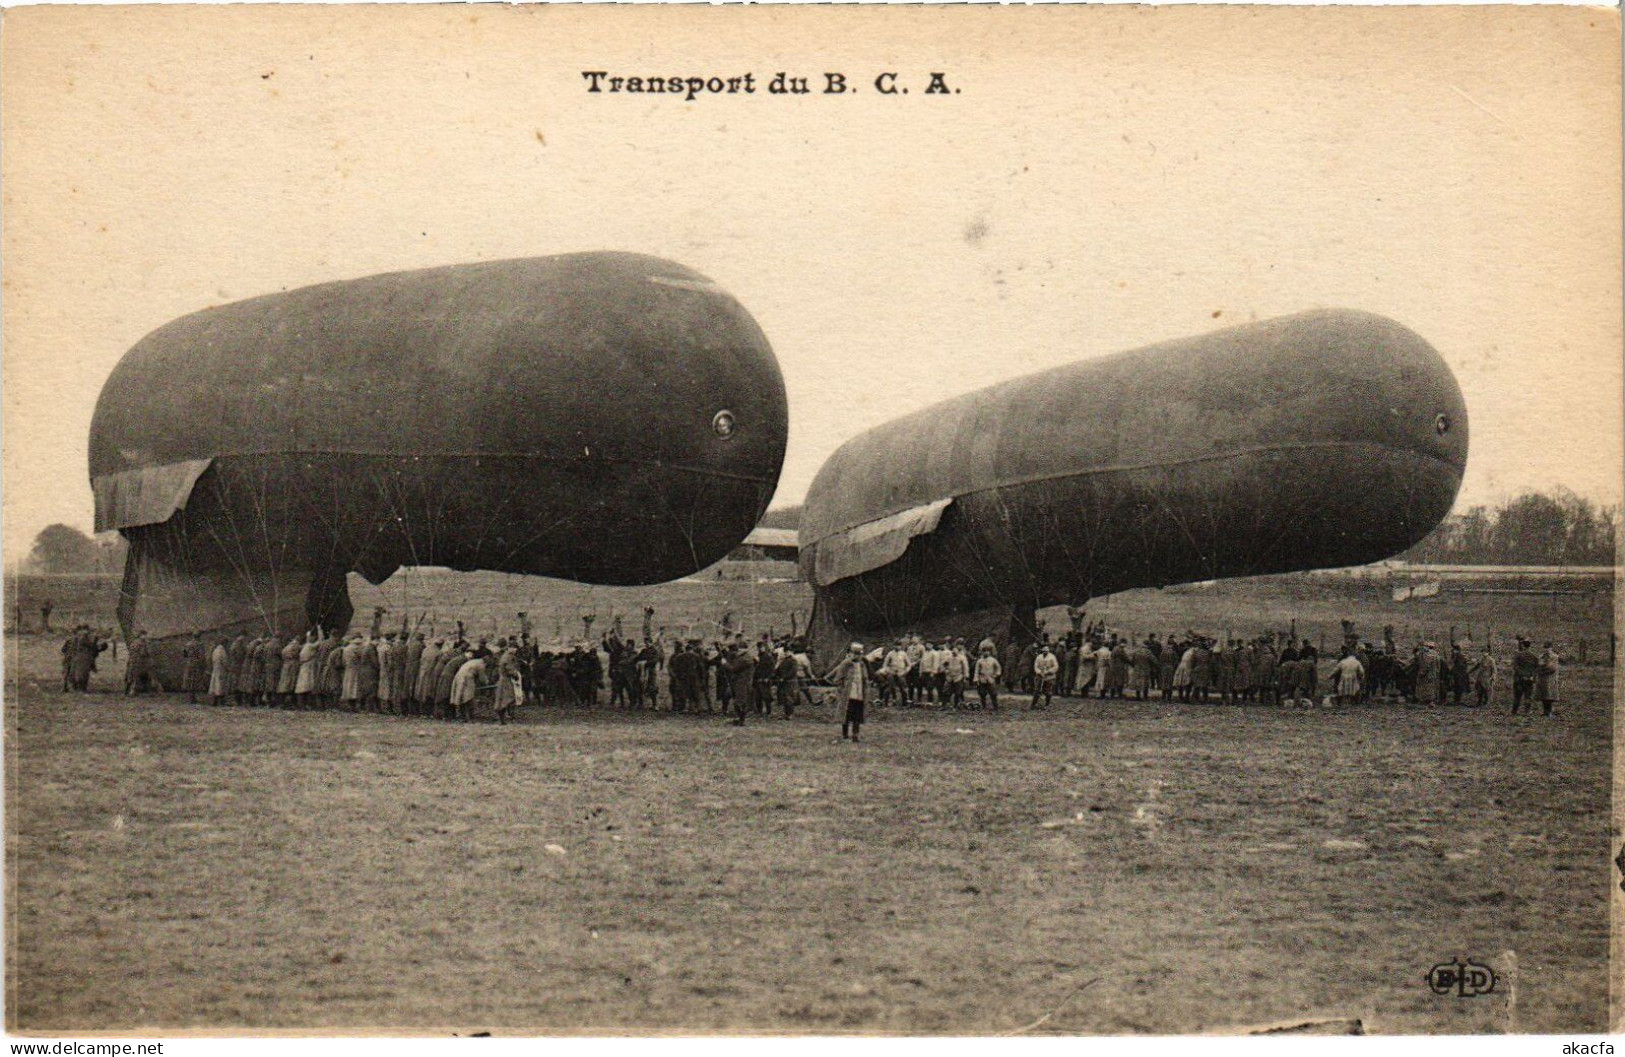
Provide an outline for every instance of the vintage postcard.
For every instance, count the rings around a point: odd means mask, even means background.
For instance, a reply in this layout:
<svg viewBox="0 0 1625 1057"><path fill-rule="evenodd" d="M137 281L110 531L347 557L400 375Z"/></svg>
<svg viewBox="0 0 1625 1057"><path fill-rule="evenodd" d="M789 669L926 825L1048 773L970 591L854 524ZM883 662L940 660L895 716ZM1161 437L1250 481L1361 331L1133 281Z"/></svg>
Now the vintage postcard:
<svg viewBox="0 0 1625 1057"><path fill-rule="evenodd" d="M1622 454L1620 14L1609 8L229 6L12 8L0 39L3 168L6 1030L18 1034L903 1035L1600 1034L1615 1025L1611 918L1624 898L1614 762Z"/></svg>

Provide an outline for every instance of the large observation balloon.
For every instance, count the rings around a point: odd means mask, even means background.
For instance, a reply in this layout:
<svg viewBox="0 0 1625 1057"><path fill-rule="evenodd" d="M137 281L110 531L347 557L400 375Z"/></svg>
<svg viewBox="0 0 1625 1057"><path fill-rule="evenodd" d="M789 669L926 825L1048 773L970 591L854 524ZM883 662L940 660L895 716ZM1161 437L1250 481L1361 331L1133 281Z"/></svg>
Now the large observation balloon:
<svg viewBox="0 0 1625 1057"><path fill-rule="evenodd" d="M675 579L720 559L750 531L774 491L786 443L787 407L781 372L760 327L732 296L689 268L655 258L622 253L586 253L445 267L329 283L216 307L177 319L147 336L124 357L101 392L90 434L90 468L99 530L119 529L131 542L119 614L127 635L139 627L160 642L199 632L293 635L314 624L343 629L351 615L344 575L353 570L378 583L405 564L545 575L600 584L645 584Z"/></svg>
<svg viewBox="0 0 1625 1057"><path fill-rule="evenodd" d="M1367 563L1389 557L1422 539L1449 511L1461 482L1468 448L1467 414L1456 380L1437 352L1417 334L1386 318L1353 311L1318 311L1234 328L1042 372L950 400L870 430L842 446L820 470L806 498L799 535L802 572L816 589L814 626L820 653L910 630L929 635L1031 635L1034 609L1138 587Z"/></svg>

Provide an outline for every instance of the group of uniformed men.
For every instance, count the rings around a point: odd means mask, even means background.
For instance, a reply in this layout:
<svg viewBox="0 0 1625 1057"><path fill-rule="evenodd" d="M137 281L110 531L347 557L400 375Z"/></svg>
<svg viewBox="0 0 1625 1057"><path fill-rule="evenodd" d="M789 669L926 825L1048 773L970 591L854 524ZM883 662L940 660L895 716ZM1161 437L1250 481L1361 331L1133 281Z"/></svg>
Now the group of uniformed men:
<svg viewBox="0 0 1625 1057"><path fill-rule="evenodd" d="M1381 647L1348 633L1334 665L1322 678L1320 653L1310 640L1270 634L1228 643L1193 632L1160 639L1154 633L1138 642L1100 627L1021 645L1011 641L1001 655L993 639L982 640L972 660L962 639L929 642L912 635L862 655L883 703L998 709L1000 688L1030 696L1031 708L1045 708L1055 695L1148 700L1155 691L1163 701L1307 705L1319 701L1323 686L1333 700L1349 704L1399 700L1413 703L1485 707L1493 699L1498 667L1492 647L1486 644L1475 658L1458 641L1445 656L1431 641L1419 643L1404 657L1388 632ZM1550 642L1538 657L1522 637L1513 659L1513 713L1539 698L1547 715L1554 714L1560 657ZM974 685L977 699L967 705L966 684Z"/></svg>
<svg viewBox="0 0 1625 1057"><path fill-rule="evenodd" d="M528 633L494 639L453 636L432 640L422 632L335 635L317 628L285 642L267 636L251 637L245 632L210 644L196 635L182 646L182 690L195 702L202 693L210 704L343 710L466 721L485 718L507 723L516 707L526 703L560 707L592 707L599 704L607 667L610 707L660 709L663 683L669 711L692 713L731 713L739 724L747 714L770 715L775 704L786 718L807 695L811 666L802 640L764 638L752 645L741 636L708 646L697 639L665 644L606 635L598 645L583 642L566 648L540 646ZM139 632L130 647L125 693L137 694L156 688L146 635Z"/></svg>
<svg viewBox="0 0 1625 1057"><path fill-rule="evenodd" d="M197 636L183 646L183 689L194 701L204 692L212 704L363 711L454 720L491 719L506 723L520 704L589 708L598 705L607 669L610 708L659 709L663 682L669 711L729 715L742 725L747 715L792 715L799 703L811 703L815 675L803 639L763 636L753 644L740 635L709 643L694 638L669 643L605 635L599 644L543 648L526 633L490 640L398 633L331 635L316 629L286 642L243 634L208 645ZM891 646L852 654L864 670L864 689L877 688L879 705L999 709L999 688L1029 696L1032 708L1045 708L1055 696L1176 700L1189 703L1313 704L1323 687L1319 653L1311 642L1271 634L1231 643L1194 633L1138 641L1093 625L1089 630L1004 648L1002 662L994 640L982 640L973 659L963 639L931 641L906 635ZM1344 646L1323 683L1330 699L1347 704L1387 700L1486 707L1497 686L1498 662L1489 644L1472 658L1460 642L1445 655L1429 640L1402 656L1388 631L1380 648L1346 629ZM1538 655L1521 636L1511 660L1514 714L1541 702L1545 715L1555 714L1561 656L1549 641ZM62 645L64 689L84 690L107 639L81 624ZM124 690L131 695L153 687L151 651L143 633L130 645Z"/></svg>

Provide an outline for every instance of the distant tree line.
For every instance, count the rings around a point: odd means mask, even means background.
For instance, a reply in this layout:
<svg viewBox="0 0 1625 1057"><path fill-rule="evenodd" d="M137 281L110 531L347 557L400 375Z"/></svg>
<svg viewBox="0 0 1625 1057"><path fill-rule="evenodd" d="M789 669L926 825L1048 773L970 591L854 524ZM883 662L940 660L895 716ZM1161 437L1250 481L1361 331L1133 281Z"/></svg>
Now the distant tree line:
<svg viewBox="0 0 1625 1057"><path fill-rule="evenodd" d="M96 539L71 526L58 523L45 527L36 537L21 571L42 574L74 574L121 573L128 546L123 537L115 533Z"/></svg>
<svg viewBox="0 0 1625 1057"><path fill-rule="evenodd" d="M1564 488L1549 492L1528 491L1507 502L1495 506L1477 505L1460 514L1451 515L1431 534L1400 557L1406 561L1435 564L1512 565L1614 565L1620 520L1619 506L1601 506Z"/></svg>

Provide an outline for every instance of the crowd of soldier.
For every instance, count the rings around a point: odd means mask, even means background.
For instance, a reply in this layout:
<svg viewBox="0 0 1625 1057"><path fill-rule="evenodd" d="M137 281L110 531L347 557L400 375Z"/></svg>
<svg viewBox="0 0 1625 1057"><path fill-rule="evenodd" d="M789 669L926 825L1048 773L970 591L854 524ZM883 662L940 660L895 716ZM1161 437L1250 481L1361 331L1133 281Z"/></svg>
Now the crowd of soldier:
<svg viewBox="0 0 1625 1057"><path fill-rule="evenodd" d="M821 680L843 685L833 673L817 680L803 640L779 638L637 642L614 635L565 649L543 648L527 634L488 640L401 633L329 635L318 629L285 642L244 634L209 645L196 636L182 647L182 690L193 700L205 693L211 704L361 711L465 721L483 717L506 723L520 704L594 708L607 686L609 707L732 716L740 724L749 715L793 714ZM1500 666L1489 644L1472 656L1457 642L1445 653L1426 640L1403 655L1388 636L1380 646L1349 636L1326 674L1312 642L1273 634L1230 643L1195 633L1133 639L1094 627L1021 645L982 640L973 658L963 639L932 642L906 635L891 646L853 653L880 705L997 710L1001 690L1029 697L1032 709L1043 709L1059 696L1269 705L1393 701L1485 707L1495 696ZM1521 637L1511 658L1512 713L1529 710L1537 699L1547 715L1555 714L1561 658L1551 642L1539 654ZM63 689L84 689L107 640L81 625L63 645ZM139 694L153 686L151 651L143 634L129 646L125 691Z"/></svg>
<svg viewBox="0 0 1625 1057"><path fill-rule="evenodd" d="M770 715L775 704L786 718L809 697L810 663L801 640L765 638L752 645L740 637L707 645L696 639L667 644L605 636L599 644L580 643L568 648L544 648L526 633L490 640L403 633L332 635L316 628L301 637L282 640L244 633L211 644L196 636L181 646L180 690L194 703L203 695L211 706L278 707L299 710L331 709L465 721L487 718L506 723L520 704L590 708L599 705L607 688L609 706L633 710L662 708L681 713L730 713L739 724L749 714ZM124 691L132 695L157 689L151 649L144 634L137 634L129 649Z"/></svg>
<svg viewBox="0 0 1625 1057"><path fill-rule="evenodd" d="M1405 655L1388 636L1380 646L1350 636L1324 673L1320 652L1310 640L1272 634L1231 642L1193 633L1159 639L1154 633L1139 641L1101 628L1022 644L1010 642L1001 653L992 639L982 641L973 660L963 639L932 642L906 635L892 645L862 654L881 704L997 710L1000 690L1028 697L1031 708L1042 709L1061 696L1236 704L1362 704L1382 701L1484 707L1491 703L1498 685L1499 663L1488 643L1470 655L1468 646L1454 642L1446 655L1431 641L1419 642ZM1538 655L1522 637L1511 659L1514 714L1527 709L1538 699L1547 715L1555 714L1561 657L1550 641ZM975 688L976 698L967 700L967 684Z"/></svg>

